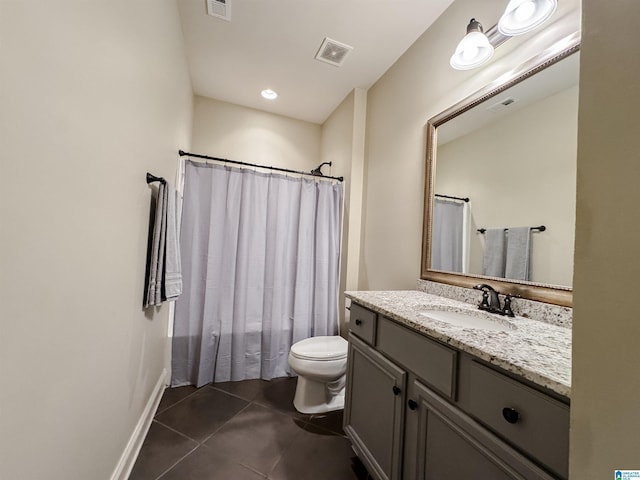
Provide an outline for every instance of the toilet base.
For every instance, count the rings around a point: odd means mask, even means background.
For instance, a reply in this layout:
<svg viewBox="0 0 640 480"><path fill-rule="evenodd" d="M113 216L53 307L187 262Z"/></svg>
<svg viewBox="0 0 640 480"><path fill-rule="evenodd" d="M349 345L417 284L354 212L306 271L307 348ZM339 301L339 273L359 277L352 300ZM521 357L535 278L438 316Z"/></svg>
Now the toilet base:
<svg viewBox="0 0 640 480"><path fill-rule="evenodd" d="M330 393L326 383L318 382L303 376L298 375L295 394L293 402L294 406L298 412L306 414L312 414L325 413L344 409L345 389L343 386L336 394Z"/></svg>

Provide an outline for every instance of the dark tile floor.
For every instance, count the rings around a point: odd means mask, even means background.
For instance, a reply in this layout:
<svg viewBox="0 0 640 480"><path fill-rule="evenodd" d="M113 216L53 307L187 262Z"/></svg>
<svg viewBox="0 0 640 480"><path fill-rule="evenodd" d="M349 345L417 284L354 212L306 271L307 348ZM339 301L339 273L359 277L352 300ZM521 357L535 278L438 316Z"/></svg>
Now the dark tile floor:
<svg viewBox="0 0 640 480"><path fill-rule="evenodd" d="M292 403L296 382L296 378L281 378L270 381L254 380L213 384L197 389L193 387L166 389L129 480L219 480L265 480L365 480L368 474L356 457L342 429L342 411L321 415L304 415L295 411Z"/></svg>

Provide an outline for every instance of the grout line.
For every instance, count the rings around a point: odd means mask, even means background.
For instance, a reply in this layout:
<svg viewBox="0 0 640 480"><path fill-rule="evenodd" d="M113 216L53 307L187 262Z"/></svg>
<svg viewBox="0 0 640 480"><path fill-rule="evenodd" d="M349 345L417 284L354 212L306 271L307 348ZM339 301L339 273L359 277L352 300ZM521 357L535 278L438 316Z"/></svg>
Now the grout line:
<svg viewBox="0 0 640 480"><path fill-rule="evenodd" d="M235 414L224 422L201 442L198 442L202 445L203 445L212 437L216 434L229 422L234 418L247 409L251 404L250 402ZM206 448L210 448L208 447L205 445Z"/></svg>
<svg viewBox="0 0 640 480"><path fill-rule="evenodd" d="M202 446L198 444L191 450L172 465L158 476L157 476L155 480L159 480L171 470L190 455L196 450Z"/></svg>
<svg viewBox="0 0 640 480"><path fill-rule="evenodd" d="M199 445L201 445L199 441L195 439L190 437L184 433L178 430L155 419L153 421L166 428L173 432L178 434L183 437L187 439L197 443Z"/></svg>
<svg viewBox="0 0 640 480"><path fill-rule="evenodd" d="M160 414L163 413L186 400L192 396L200 391L202 389L197 388L196 390L185 397L170 405L166 407L162 410L156 411L154 418ZM165 390L166 392L166 387ZM163 394L164 396L164 391Z"/></svg>
<svg viewBox="0 0 640 480"><path fill-rule="evenodd" d="M172 431L179 434L184 437L195 442L199 445L202 445L223 427L230 420L250 406L252 402L248 402L247 400L237 396L229 394L230 395L240 399L248 403L244 407L226 421L210 434L201 441L190 437L184 433L164 423L156 418L158 414L157 412L156 417L152 420ZM210 385L206 385L198 389L183 399L168 407L161 412L164 412L183 402L183 401L199 392L204 388L208 387ZM224 393L229 393L223 391L219 389L214 389Z"/></svg>
<svg viewBox="0 0 640 480"><path fill-rule="evenodd" d="M266 479L268 479L268 474L266 474L250 466L238 461L235 462L235 463L249 470L250 471L255 473L265 478Z"/></svg>
<svg viewBox="0 0 640 480"><path fill-rule="evenodd" d="M267 478L270 478L271 473L276 469L289 450L290 450L296 441L296 437L300 436L301 432L297 431L289 443L283 450L281 454L280 454L270 470L267 474Z"/></svg>
<svg viewBox="0 0 640 480"><path fill-rule="evenodd" d="M246 405L223 423L215 430L201 441L192 438L180 431L159 421L154 417L153 421L165 428L196 444L195 446L154 479L160 480L197 450L204 446L206 452L211 448L204 444L215 435L233 419L253 406L258 406L281 416L287 417L298 424L301 430L311 434L310 428L319 430L318 434L325 434L348 439L346 435L311 422L315 419L321 419L334 413L330 412L325 414L301 414L296 411L284 411L272 405L258 403L259 392L250 400L216 387L212 384L208 384L191 393L179 401L157 413L156 416L176 406L199 392L204 388L208 387L246 402ZM294 437L278 457L269 472L262 472L246 464L241 460L233 460L235 464L267 479L277 467L294 444L296 439ZM298 431L298 435L302 432Z"/></svg>
<svg viewBox="0 0 640 480"><path fill-rule="evenodd" d="M207 384L208 387L223 393L225 393L232 396L248 402L252 402L258 394L251 399L248 399L240 396L236 394L214 386L214 384Z"/></svg>

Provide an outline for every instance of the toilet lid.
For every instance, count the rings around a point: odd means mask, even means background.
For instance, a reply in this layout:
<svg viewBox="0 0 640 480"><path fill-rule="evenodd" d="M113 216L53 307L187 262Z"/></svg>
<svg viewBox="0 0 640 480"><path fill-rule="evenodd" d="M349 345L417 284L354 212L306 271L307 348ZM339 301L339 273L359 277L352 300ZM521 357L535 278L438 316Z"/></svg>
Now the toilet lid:
<svg viewBox="0 0 640 480"><path fill-rule="evenodd" d="M316 360L334 360L346 358L348 350L348 343L341 336L318 336L305 339L298 342L291 346L291 354L298 358Z"/></svg>

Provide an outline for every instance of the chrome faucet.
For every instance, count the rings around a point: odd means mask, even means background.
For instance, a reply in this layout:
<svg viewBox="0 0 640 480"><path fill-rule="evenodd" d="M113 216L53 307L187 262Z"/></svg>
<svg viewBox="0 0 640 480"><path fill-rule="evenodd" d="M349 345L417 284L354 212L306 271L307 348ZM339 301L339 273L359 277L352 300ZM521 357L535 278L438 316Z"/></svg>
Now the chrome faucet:
<svg viewBox="0 0 640 480"><path fill-rule="evenodd" d="M491 313L495 313L511 317L515 316L511 308L512 295L505 295L504 307L501 306L499 294L493 287L487 284L479 284L473 287L475 289L483 292L481 301L478 307L481 310L487 311Z"/></svg>

